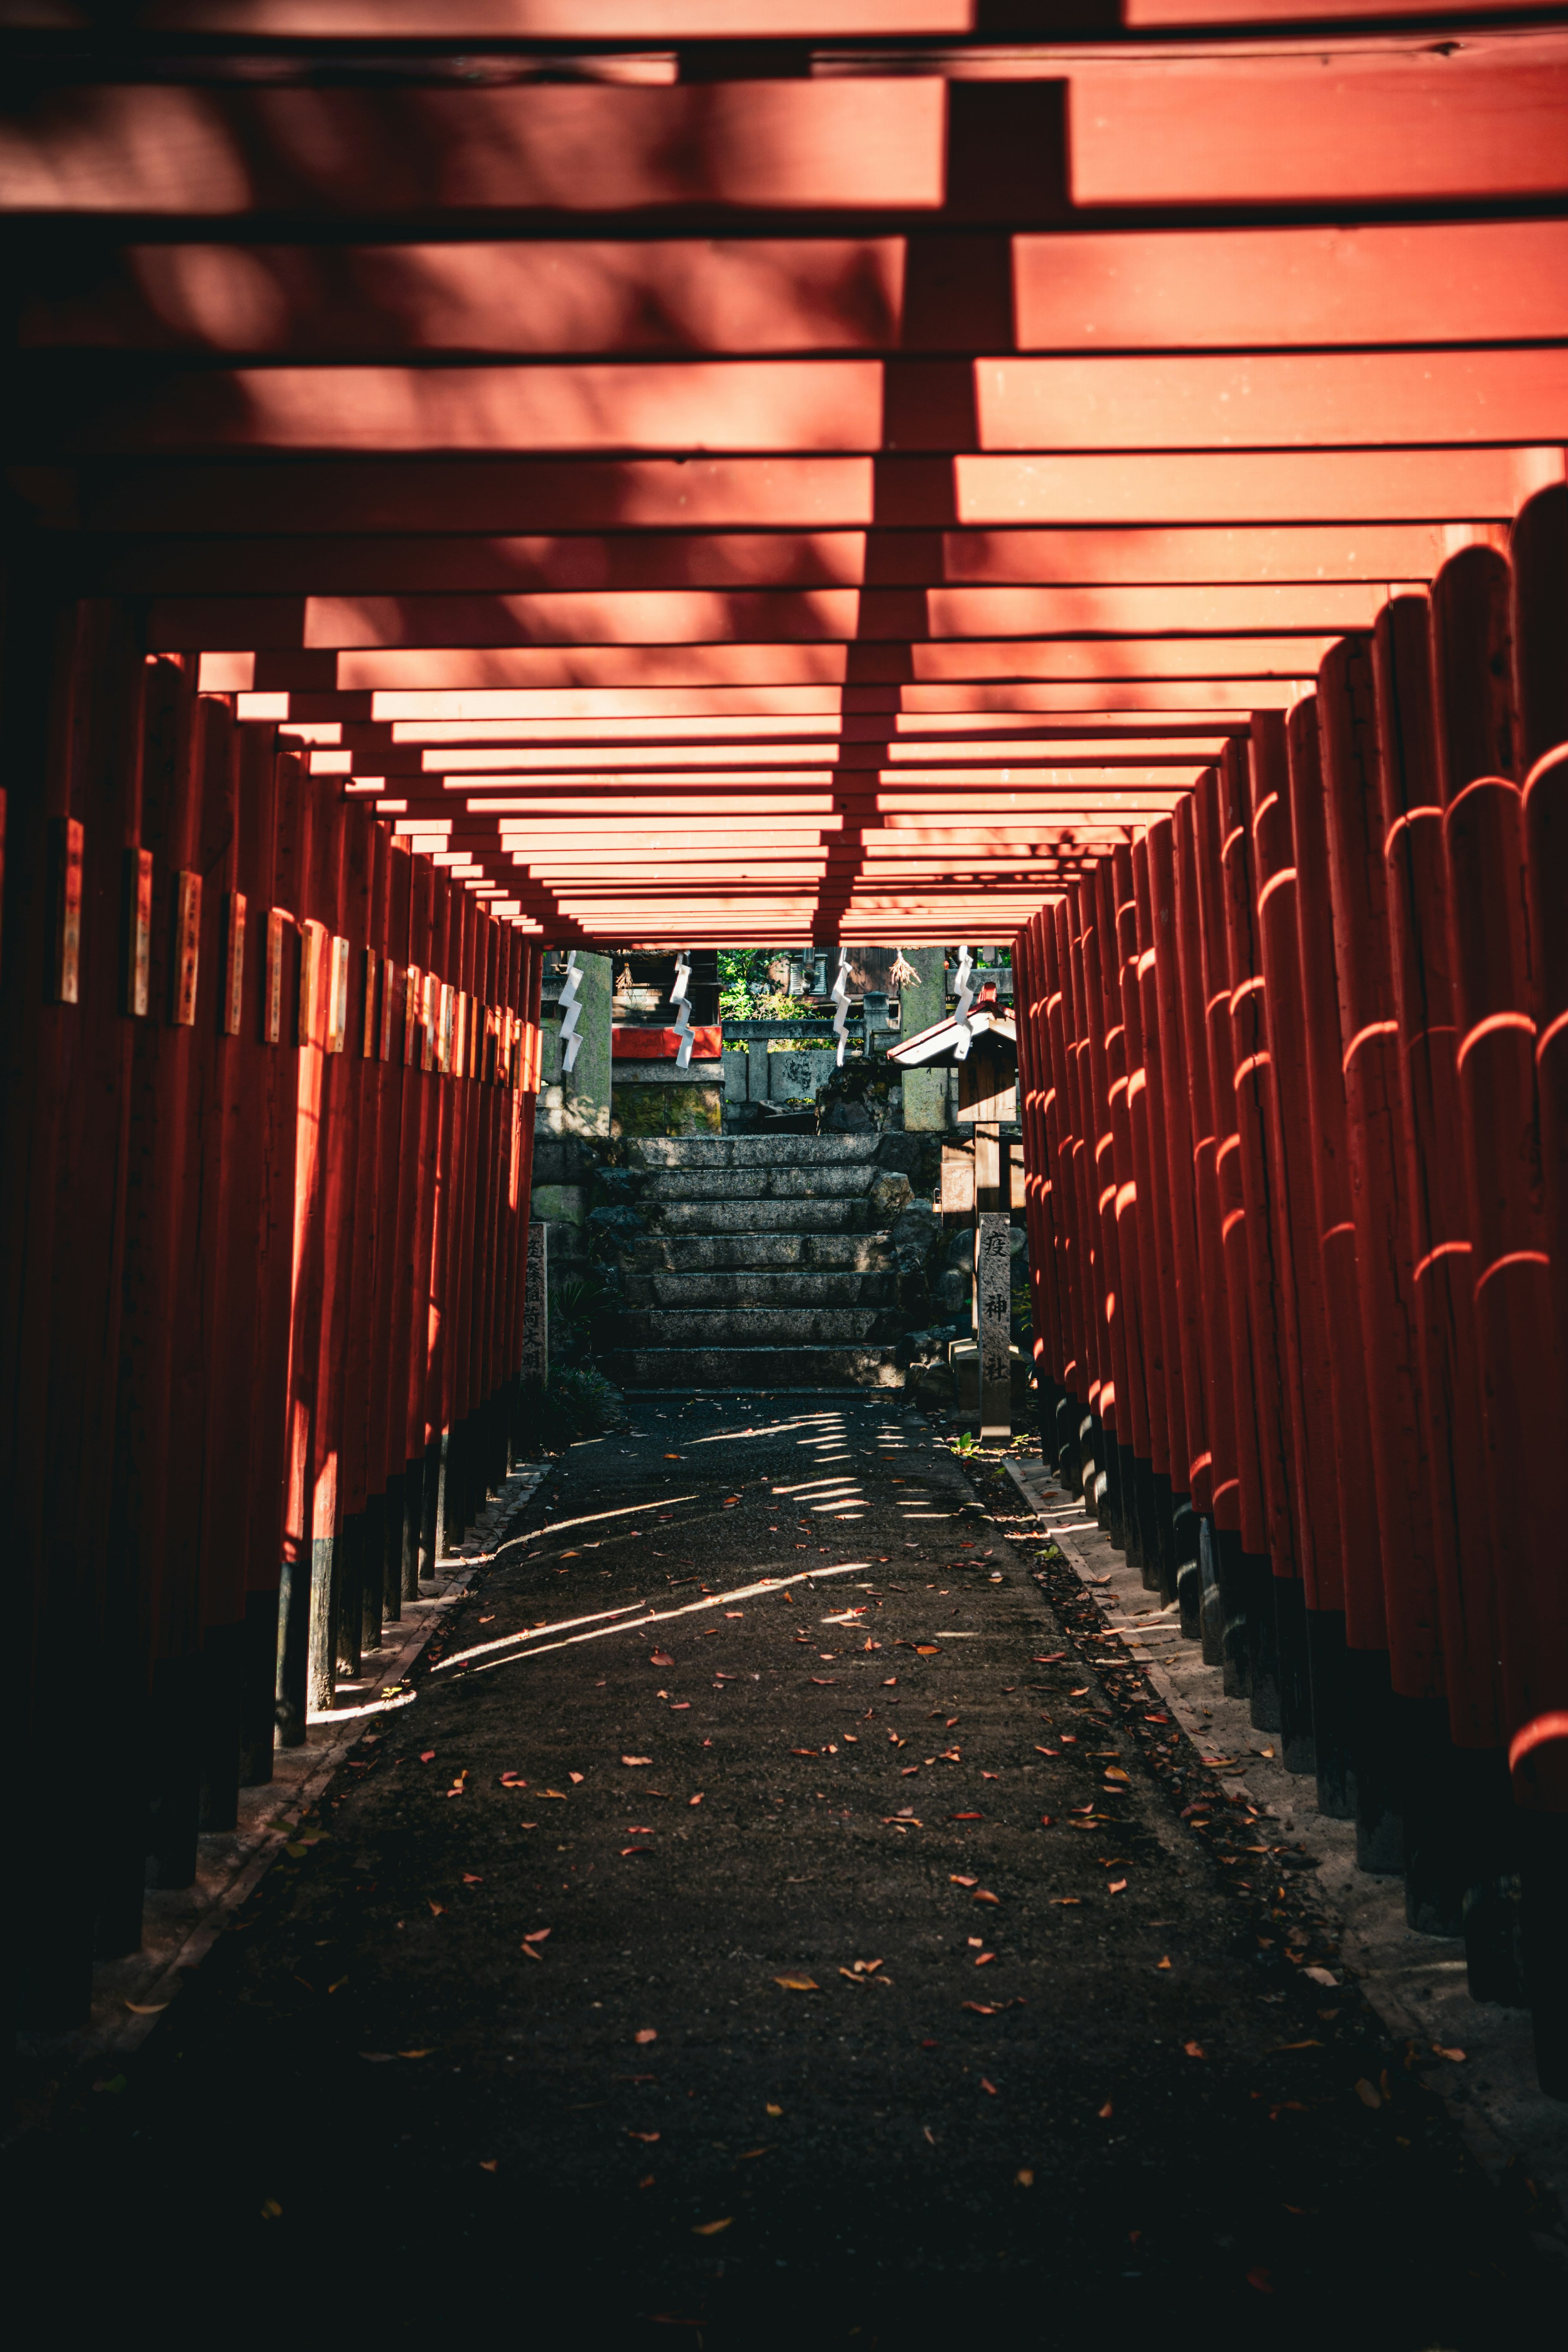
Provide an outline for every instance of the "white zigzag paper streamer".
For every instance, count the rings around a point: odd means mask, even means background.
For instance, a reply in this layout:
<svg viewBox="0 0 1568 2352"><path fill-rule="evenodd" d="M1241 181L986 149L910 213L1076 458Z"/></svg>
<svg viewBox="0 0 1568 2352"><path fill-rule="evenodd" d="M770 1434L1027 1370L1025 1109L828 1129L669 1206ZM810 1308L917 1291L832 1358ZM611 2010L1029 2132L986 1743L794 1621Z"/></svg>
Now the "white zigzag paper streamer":
<svg viewBox="0 0 1568 2352"><path fill-rule="evenodd" d="M968 1016L977 992L970 986L970 976L974 967L967 945L960 945L957 976L955 1020L957 1032L954 1044L954 1059L961 1061L966 1057L973 1039L973 1031Z"/></svg>
<svg viewBox="0 0 1568 2352"><path fill-rule="evenodd" d="M561 1067L563 1075L573 1072L583 1039L575 1033L582 1011L576 1000L581 975L576 963L576 951L569 950L564 982L559 1002L562 1013L560 1038L562 1052Z"/></svg>
<svg viewBox="0 0 1568 2352"><path fill-rule="evenodd" d="M685 992L692 969L683 950L677 955L676 978L669 1001L677 1006L676 1028L678 1042L676 1066L682 1071L688 1068L691 1060L692 1045L690 1007Z"/></svg>
<svg viewBox="0 0 1568 2352"><path fill-rule="evenodd" d="M837 1041L836 1053L836 1066L842 1066L846 1057L846 1034L848 1019L848 971L849 959L847 948L841 948L838 966L831 992L837 1008L834 1016L834 1029Z"/></svg>

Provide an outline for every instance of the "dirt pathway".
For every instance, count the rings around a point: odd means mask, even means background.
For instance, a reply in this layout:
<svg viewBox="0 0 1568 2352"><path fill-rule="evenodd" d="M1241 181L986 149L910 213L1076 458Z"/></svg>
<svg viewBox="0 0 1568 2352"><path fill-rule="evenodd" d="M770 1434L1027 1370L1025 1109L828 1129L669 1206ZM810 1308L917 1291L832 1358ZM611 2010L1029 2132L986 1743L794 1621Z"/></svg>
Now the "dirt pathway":
<svg viewBox="0 0 1568 2352"><path fill-rule="evenodd" d="M183 2280L289 2325L487 2323L496 2299L532 2342L760 2346L1199 2342L1482 2347L1521 2339L1549 2306L1531 2247L1362 2006L1258 1942L1269 1856L1244 1840L1229 1867L1186 1829L1140 1748L1176 1734L1110 1703L1017 1555L947 1450L895 1401L790 1398L635 1405L632 1431L571 1452L535 1520L477 1585L404 1704L375 1718L331 1797L112 2095L85 2091L17 2152L11 2215L58 2246L65 2306ZM74 2262L86 2199L97 2263Z"/></svg>

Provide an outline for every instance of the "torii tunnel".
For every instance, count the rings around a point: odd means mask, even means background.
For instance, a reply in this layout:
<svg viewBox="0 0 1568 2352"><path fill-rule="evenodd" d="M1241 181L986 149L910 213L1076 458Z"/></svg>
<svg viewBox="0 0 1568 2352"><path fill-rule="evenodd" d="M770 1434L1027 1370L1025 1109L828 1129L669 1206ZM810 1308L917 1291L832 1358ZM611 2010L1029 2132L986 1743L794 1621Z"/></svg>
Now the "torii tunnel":
<svg viewBox="0 0 1568 2352"><path fill-rule="evenodd" d="M1464 1925L1477 1993L1522 1968L1542 2088L1568 2098L1568 21L1459 0L3 0L0 201L11 331L4 626L4 1495L21 1757L16 2011L24 2034L68 2033L89 2015L96 1970L138 1947L146 1886L175 1888L387 1625L529 1444L519 1389L544 950L1012 943L1037 1389L1044 1460L1196 1634L1194 1561L1215 1593L1226 1687L1268 1696L1286 1759L1378 1871Z"/></svg>

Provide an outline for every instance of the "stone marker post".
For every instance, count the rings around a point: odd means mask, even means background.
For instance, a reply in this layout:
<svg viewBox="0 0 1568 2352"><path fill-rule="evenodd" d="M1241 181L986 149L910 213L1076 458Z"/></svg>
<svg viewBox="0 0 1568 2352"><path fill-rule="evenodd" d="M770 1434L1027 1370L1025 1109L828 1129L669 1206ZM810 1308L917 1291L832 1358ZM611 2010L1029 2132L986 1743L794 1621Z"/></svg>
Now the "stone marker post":
<svg viewBox="0 0 1568 2352"><path fill-rule="evenodd" d="M1005 1213L985 1211L977 1213L975 1223L975 1295L977 1330L980 1433L982 1439L1011 1436L1011 1220Z"/></svg>

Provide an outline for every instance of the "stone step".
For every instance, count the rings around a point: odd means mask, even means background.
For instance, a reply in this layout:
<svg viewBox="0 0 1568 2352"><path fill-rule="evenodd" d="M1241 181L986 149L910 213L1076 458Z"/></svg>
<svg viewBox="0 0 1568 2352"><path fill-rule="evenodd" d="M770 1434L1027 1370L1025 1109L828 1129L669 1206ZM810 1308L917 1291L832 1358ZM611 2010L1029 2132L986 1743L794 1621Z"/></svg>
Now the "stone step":
<svg viewBox="0 0 1568 2352"><path fill-rule="evenodd" d="M766 1231L795 1234L837 1233L867 1234L870 1226L869 1204L862 1199L702 1200L648 1202L648 1220L657 1231L667 1234L731 1234Z"/></svg>
<svg viewBox="0 0 1568 2352"><path fill-rule="evenodd" d="M684 1308L662 1307L625 1311L617 1319L617 1338L628 1348L726 1346L745 1347L830 1345L893 1342L900 1336L896 1318L879 1307L794 1306Z"/></svg>
<svg viewBox="0 0 1568 2352"><path fill-rule="evenodd" d="M783 1390L903 1389L903 1376L894 1346L859 1347L679 1347L623 1349L606 1358L606 1373L625 1390L679 1391L695 1389L760 1391Z"/></svg>
<svg viewBox="0 0 1568 2352"><path fill-rule="evenodd" d="M722 1168L747 1169L794 1166L822 1168L877 1160L880 1138L875 1135L803 1136L787 1134L721 1137L643 1138L631 1142L628 1152L634 1163L648 1168Z"/></svg>
<svg viewBox="0 0 1568 2352"><path fill-rule="evenodd" d="M787 1166L747 1169L684 1167L652 1171L639 1197L643 1203L684 1200L823 1199L858 1197L867 1194L880 1172L875 1163L861 1162L840 1166Z"/></svg>
<svg viewBox="0 0 1568 2352"><path fill-rule="evenodd" d="M626 1292L628 1306L668 1308L792 1307L805 1308L840 1307L881 1307L895 1304L894 1276L886 1273L786 1271L763 1273L753 1269L741 1272L658 1272L627 1276Z"/></svg>
<svg viewBox="0 0 1568 2352"><path fill-rule="evenodd" d="M795 1269L871 1272L884 1269L888 1256L882 1236L868 1233L747 1232L726 1234L646 1234L636 1237L625 1259L631 1276L667 1271L686 1274Z"/></svg>

